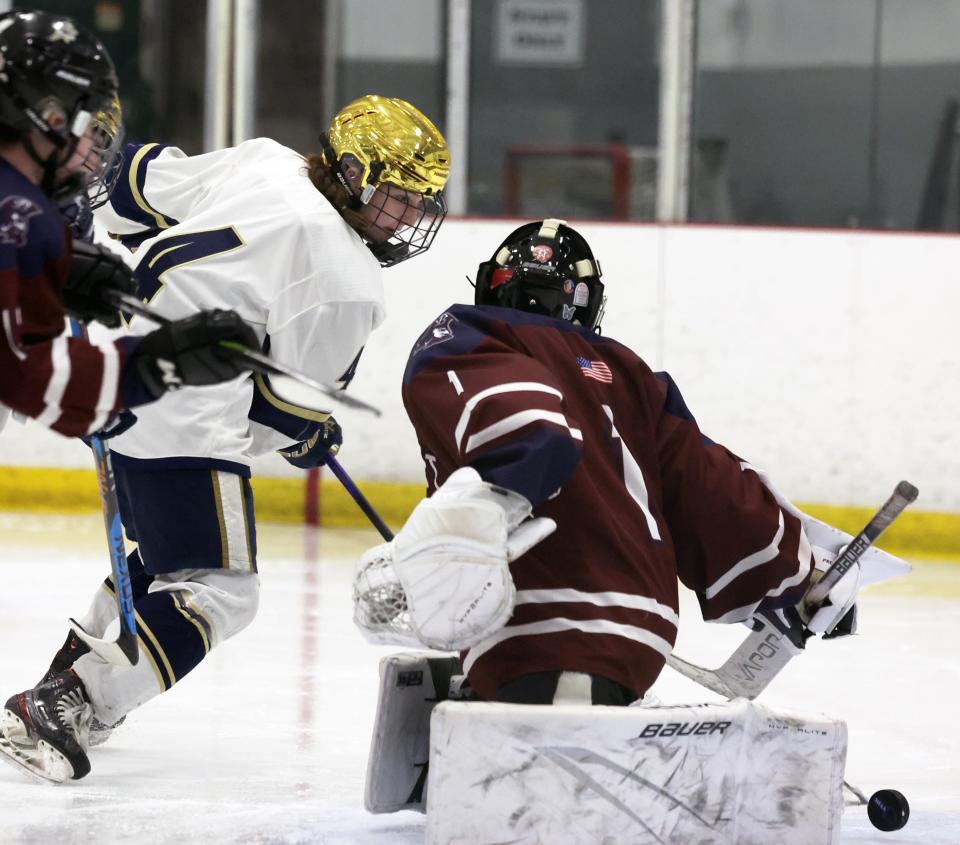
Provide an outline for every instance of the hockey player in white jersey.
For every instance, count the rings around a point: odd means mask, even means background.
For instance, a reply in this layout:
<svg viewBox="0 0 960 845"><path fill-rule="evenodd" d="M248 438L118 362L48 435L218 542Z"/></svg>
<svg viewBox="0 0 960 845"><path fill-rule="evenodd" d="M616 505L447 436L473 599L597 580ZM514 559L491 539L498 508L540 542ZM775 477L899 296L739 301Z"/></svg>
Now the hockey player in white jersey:
<svg viewBox="0 0 960 845"><path fill-rule="evenodd" d="M167 318L182 318L205 308L233 308L256 330L265 352L325 383L348 380L368 336L385 318L380 270L428 250L446 214L442 191L449 172L449 154L443 136L419 110L403 100L367 95L347 105L334 118L317 154L303 156L267 138L251 140L232 148L193 157L160 144L128 145L121 174L109 204L97 211L98 222L134 252L139 295ZM183 388L162 404L138 411L135 424L111 440L123 524L138 549L129 556L141 656L137 666L119 670L70 634L37 688L10 698L0 720L0 734L17 743L23 761L50 780L78 779L89 772L88 745L97 745L128 712L171 687L201 662L209 650L247 626L257 611L259 585L250 467L253 456L275 449L298 467L318 466L341 439L338 425L325 415L293 406L273 394L268 378L257 375L205 390ZM103 637L116 616L110 579L106 580L80 624L95 637ZM38 701L59 715L45 735L36 713ZM135 316L128 327L132 333L147 333L153 325Z"/></svg>

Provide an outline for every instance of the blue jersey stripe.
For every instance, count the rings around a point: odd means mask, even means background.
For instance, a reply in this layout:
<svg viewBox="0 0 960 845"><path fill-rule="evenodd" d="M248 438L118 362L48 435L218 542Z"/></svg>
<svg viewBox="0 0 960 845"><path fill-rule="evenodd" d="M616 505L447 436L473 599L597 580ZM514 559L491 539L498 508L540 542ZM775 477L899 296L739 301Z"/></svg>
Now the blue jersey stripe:
<svg viewBox="0 0 960 845"><path fill-rule="evenodd" d="M142 145L128 144L125 149L124 159L122 169L110 199L110 204L117 214L133 222L147 226L152 229L164 229L176 225L179 221L163 214L149 204L144 195L144 188L149 163L157 157L167 146L151 143Z"/></svg>

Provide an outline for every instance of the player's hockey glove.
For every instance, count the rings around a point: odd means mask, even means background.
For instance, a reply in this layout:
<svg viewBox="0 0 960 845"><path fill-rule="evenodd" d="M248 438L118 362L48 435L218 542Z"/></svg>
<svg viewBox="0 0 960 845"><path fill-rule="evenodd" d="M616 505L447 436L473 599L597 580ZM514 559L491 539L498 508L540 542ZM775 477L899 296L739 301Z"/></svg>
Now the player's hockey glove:
<svg viewBox="0 0 960 845"><path fill-rule="evenodd" d="M86 192L81 192L60 206L60 211L72 231L74 239L80 239L92 242L94 233L94 218L89 198Z"/></svg>
<svg viewBox="0 0 960 845"><path fill-rule="evenodd" d="M108 302L104 292L111 291L132 295L136 294L137 284L132 271L118 254L100 245L81 240L74 240L72 262L64 290L64 306L69 316L86 323L96 320L112 328L120 327L120 315L116 306Z"/></svg>
<svg viewBox="0 0 960 845"><path fill-rule="evenodd" d="M309 438L283 450L279 450L279 454L292 465L304 469L309 469L325 465L328 456L336 456L343 442L342 431L337 421L332 416L320 424L320 428Z"/></svg>
<svg viewBox="0 0 960 845"><path fill-rule="evenodd" d="M824 601L815 605L810 604L805 596L798 605L797 609L808 631L821 635L824 640L855 634L857 626L857 609L856 602L860 578L860 563L855 563L831 590ZM815 563L807 593L820 580L842 551L842 547L836 552L817 546L811 546Z"/></svg>
<svg viewBox="0 0 960 845"><path fill-rule="evenodd" d="M133 412L128 409L121 409L118 414L107 422L104 427L90 435L81 436L80 438L89 448L91 445L91 437L96 436L103 440L115 437L123 433L128 430L137 422L138 418Z"/></svg>
<svg viewBox="0 0 960 845"><path fill-rule="evenodd" d="M259 342L252 328L234 311L214 310L197 313L189 318L173 321L146 335L133 354L131 362L136 367L148 390L157 398L165 392L185 386L211 385L230 380L250 369L234 350L221 346L222 341L234 342L251 349L259 349Z"/></svg>
<svg viewBox="0 0 960 845"><path fill-rule="evenodd" d="M455 651L468 648L502 628L512 615L516 592L508 565L557 529L554 521L547 518L526 519L532 514L530 502L519 494L483 481L475 469L466 466L454 472L432 497L422 500L392 542L371 549L359 560L354 582L355 622L372 641L409 643L411 637L427 647ZM380 612L380 604L388 604L387 612Z"/></svg>

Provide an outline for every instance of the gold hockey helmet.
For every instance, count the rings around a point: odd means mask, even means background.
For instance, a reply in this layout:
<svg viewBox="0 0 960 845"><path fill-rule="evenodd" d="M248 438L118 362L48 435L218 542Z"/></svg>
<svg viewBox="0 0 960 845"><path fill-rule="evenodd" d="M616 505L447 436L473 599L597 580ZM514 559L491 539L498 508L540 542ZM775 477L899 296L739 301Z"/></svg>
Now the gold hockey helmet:
<svg viewBox="0 0 960 845"><path fill-rule="evenodd" d="M368 222L357 230L382 266L388 267L429 249L447 212L443 191L450 170L450 155L445 139L431 121L415 107L402 99L365 95L342 108L334 118L328 132L322 138L324 163L352 197L353 209L366 216ZM353 184L345 177L344 164L350 164L359 170L359 177Z"/></svg>
<svg viewBox="0 0 960 845"><path fill-rule="evenodd" d="M371 184L375 187L381 181L427 196L435 196L441 192L449 176L450 154L444 137L429 119L415 107L402 99L366 95L343 107L333 119L328 134L329 142L337 161L326 160L329 167L339 164L344 155L352 155L363 169L360 185L362 190Z"/></svg>

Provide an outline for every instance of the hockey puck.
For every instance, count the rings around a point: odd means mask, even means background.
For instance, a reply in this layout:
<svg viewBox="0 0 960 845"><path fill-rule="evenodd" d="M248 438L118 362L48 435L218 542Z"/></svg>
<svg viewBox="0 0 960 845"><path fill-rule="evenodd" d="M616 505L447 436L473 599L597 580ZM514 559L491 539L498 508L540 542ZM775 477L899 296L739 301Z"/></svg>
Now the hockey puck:
<svg viewBox="0 0 960 845"><path fill-rule="evenodd" d="M870 798L867 805L868 818L875 828L887 832L898 830L905 826L909 818L910 811L909 804L906 798L900 791L890 789L876 791Z"/></svg>

